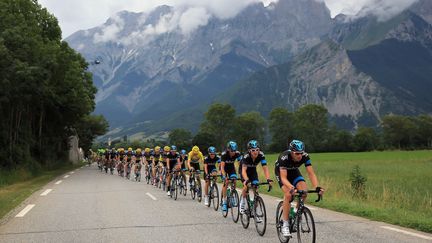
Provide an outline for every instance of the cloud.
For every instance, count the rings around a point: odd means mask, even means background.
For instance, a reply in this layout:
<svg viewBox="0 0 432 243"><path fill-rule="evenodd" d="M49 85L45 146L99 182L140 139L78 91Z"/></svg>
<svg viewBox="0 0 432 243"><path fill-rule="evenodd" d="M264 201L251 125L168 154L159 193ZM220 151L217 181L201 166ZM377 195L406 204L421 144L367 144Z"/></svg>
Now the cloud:
<svg viewBox="0 0 432 243"><path fill-rule="evenodd" d="M181 30L183 34L187 35L192 32L199 27L207 25L208 21L211 16L207 11L205 8L199 7L197 8L191 8L184 12L180 18L179 23L179 27Z"/></svg>
<svg viewBox="0 0 432 243"><path fill-rule="evenodd" d="M111 19L111 23L108 25L103 27L101 31L94 34L94 41L95 43L112 41L112 40L116 40L118 38L117 34L122 30L123 30L125 24L124 20L120 16L116 14Z"/></svg>
<svg viewBox="0 0 432 243"><path fill-rule="evenodd" d="M371 14L376 16L379 21L385 21L398 14L409 7L418 0L349 0L317 0L320 1L324 1L330 10L333 17L341 13L346 15L350 15L354 18L362 17Z"/></svg>

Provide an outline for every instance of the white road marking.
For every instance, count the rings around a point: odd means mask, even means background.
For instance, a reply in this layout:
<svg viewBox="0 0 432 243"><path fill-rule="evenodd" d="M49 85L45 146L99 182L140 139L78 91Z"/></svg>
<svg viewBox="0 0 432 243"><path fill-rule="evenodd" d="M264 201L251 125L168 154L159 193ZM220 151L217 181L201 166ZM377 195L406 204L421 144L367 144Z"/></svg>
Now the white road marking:
<svg viewBox="0 0 432 243"><path fill-rule="evenodd" d="M62 183L62 180L60 180L56 182L55 185L60 185L58 184Z"/></svg>
<svg viewBox="0 0 432 243"><path fill-rule="evenodd" d="M146 193L146 195L147 195L152 199L156 201L157 200L156 197L155 197L149 193Z"/></svg>
<svg viewBox="0 0 432 243"><path fill-rule="evenodd" d="M52 190L53 189L49 189L45 190L42 194L39 195L41 196L45 196L51 192Z"/></svg>
<svg viewBox="0 0 432 243"><path fill-rule="evenodd" d="M388 230L390 230L395 231L401 233L413 236L424 239L428 240L432 240L432 237L427 236L420 234L407 231L391 227L387 226L382 226L380 227Z"/></svg>
<svg viewBox="0 0 432 243"><path fill-rule="evenodd" d="M69 176L70 175L66 175L62 178L68 178Z"/></svg>
<svg viewBox="0 0 432 243"><path fill-rule="evenodd" d="M30 204L26 206L20 213L15 216L16 217L23 217L36 205L34 204Z"/></svg>

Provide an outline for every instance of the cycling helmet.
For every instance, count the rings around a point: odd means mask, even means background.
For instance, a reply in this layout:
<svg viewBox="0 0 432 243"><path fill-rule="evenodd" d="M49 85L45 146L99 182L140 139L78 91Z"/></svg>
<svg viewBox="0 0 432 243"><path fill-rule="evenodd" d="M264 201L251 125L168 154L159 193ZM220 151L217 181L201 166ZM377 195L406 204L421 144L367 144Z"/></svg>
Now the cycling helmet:
<svg viewBox="0 0 432 243"><path fill-rule="evenodd" d="M132 148L130 146L128 149L128 152L132 152Z"/></svg>
<svg viewBox="0 0 432 243"><path fill-rule="evenodd" d="M141 154L141 149L139 148L136 149L136 154Z"/></svg>
<svg viewBox="0 0 432 243"><path fill-rule="evenodd" d="M237 150L238 149L237 147L237 143L233 141L229 141L227 144L227 150L233 152Z"/></svg>
<svg viewBox="0 0 432 243"><path fill-rule="evenodd" d="M174 145L171 145L171 151L176 151L177 149L178 148Z"/></svg>
<svg viewBox="0 0 432 243"><path fill-rule="evenodd" d="M151 152L150 151L150 148L145 148L144 152L147 153Z"/></svg>
<svg viewBox="0 0 432 243"><path fill-rule="evenodd" d="M200 151L199 147L197 146L193 146L192 151L192 152L197 153Z"/></svg>
<svg viewBox="0 0 432 243"><path fill-rule="evenodd" d="M293 152L304 152L305 148L304 143L302 141L298 140L292 140L289 145L289 150Z"/></svg>
<svg viewBox="0 0 432 243"><path fill-rule="evenodd" d="M160 146L156 146L154 149L155 152L160 152L160 148L161 150Z"/></svg>
<svg viewBox="0 0 432 243"><path fill-rule="evenodd" d="M247 148L250 149L255 149L260 147L258 141L254 140L250 140L247 145Z"/></svg>
<svg viewBox="0 0 432 243"><path fill-rule="evenodd" d="M168 146L164 146L164 150L163 148L164 152L169 152L171 148Z"/></svg>
<svg viewBox="0 0 432 243"><path fill-rule="evenodd" d="M208 149L208 153L211 154L215 154L216 152L216 148L212 146L211 145Z"/></svg>
<svg viewBox="0 0 432 243"><path fill-rule="evenodd" d="M182 149L180 152L181 155L186 155L186 150Z"/></svg>

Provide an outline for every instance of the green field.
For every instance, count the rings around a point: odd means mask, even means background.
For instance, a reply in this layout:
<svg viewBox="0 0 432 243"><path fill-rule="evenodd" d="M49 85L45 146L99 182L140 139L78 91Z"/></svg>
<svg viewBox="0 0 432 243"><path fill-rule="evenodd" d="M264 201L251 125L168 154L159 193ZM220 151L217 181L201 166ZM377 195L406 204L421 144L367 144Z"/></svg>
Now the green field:
<svg viewBox="0 0 432 243"><path fill-rule="evenodd" d="M313 194L308 202L314 205L371 219L412 228L427 232L432 232L432 151L388 151L386 152L342 153L320 153L310 154L313 166L319 180L320 186L326 188L324 200L318 203L311 202L317 197ZM366 188L367 197L363 199L353 198L351 190L350 173L355 165L359 165L363 175L367 177ZM266 156L273 179L274 162L278 155L272 154ZM279 186L275 185L271 194L283 198ZM310 181L303 166L301 171L310 187ZM262 169L258 168L260 178L264 180ZM261 192L265 193L265 188L260 188Z"/></svg>

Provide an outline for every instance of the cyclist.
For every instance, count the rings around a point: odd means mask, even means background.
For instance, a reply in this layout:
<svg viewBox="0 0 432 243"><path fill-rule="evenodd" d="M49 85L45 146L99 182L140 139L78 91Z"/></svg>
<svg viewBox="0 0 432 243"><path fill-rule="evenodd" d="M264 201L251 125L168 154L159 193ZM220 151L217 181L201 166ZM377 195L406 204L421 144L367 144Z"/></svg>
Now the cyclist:
<svg viewBox="0 0 432 243"><path fill-rule="evenodd" d="M151 151L148 147L144 149L143 156L142 155L143 159L143 163L145 168L145 171L147 171L152 160L151 161L151 156L152 156L150 152Z"/></svg>
<svg viewBox="0 0 432 243"><path fill-rule="evenodd" d="M137 148L135 152L134 166L135 180L140 176L141 172L142 164L141 165L142 156L142 152L140 148ZM140 181L140 179L137 180Z"/></svg>
<svg viewBox="0 0 432 243"><path fill-rule="evenodd" d="M183 185L185 186L185 191L186 189L186 177L184 173L184 171L186 171L187 170L185 165L187 162L188 158L186 150L182 149L180 152L179 162L180 164L180 172L183 177L184 181Z"/></svg>
<svg viewBox="0 0 432 243"><path fill-rule="evenodd" d="M126 172L126 178L129 179L130 177L131 168L131 164L132 158L134 155L133 151L131 147L129 147L126 154L126 161L124 169Z"/></svg>
<svg viewBox="0 0 432 243"><path fill-rule="evenodd" d="M257 171L257 164L261 163L267 182L271 183L270 175L264 153L260 149L259 143L255 140L250 140L247 145L248 153L244 155L240 163L239 172L242 181L244 186L243 187L242 194L240 202L240 212L242 215L245 211L246 196L247 188L248 183L256 184L255 185L259 183Z"/></svg>
<svg viewBox="0 0 432 243"><path fill-rule="evenodd" d="M190 176L192 175L193 171L200 171L200 164L198 163L203 163L204 157L200 150L198 146L193 146L192 150L188 153L188 160L187 160L189 171L190 169ZM191 176L189 179L189 183L191 184ZM199 179L199 175L197 175L198 177L198 181L200 181Z"/></svg>
<svg viewBox="0 0 432 243"><path fill-rule="evenodd" d="M124 162L123 163L125 155L124 150L124 148L119 148L118 155L118 161L117 168L118 174L119 176L123 176Z"/></svg>
<svg viewBox="0 0 432 243"><path fill-rule="evenodd" d="M110 171L112 175L114 169L115 168L118 155L117 150L114 148L112 148L110 156L111 161L110 164Z"/></svg>
<svg viewBox="0 0 432 243"><path fill-rule="evenodd" d="M171 180L172 179L171 176L170 172L171 170L175 170L177 166L180 162L179 153L177 152L177 148L174 144L170 147L170 151L167 155L166 161L167 167L167 195L170 196L171 194L171 190L170 186Z"/></svg>
<svg viewBox="0 0 432 243"><path fill-rule="evenodd" d="M168 146L164 146L162 155L161 156L160 162L162 165L162 172L160 175L160 181L164 180L163 179L164 173L165 175L165 184L166 186L167 179L166 172L167 174L166 168L167 170L167 156L170 152L171 148ZM163 172L164 171L165 169L165 172ZM167 187L166 189L168 189Z"/></svg>
<svg viewBox="0 0 432 243"><path fill-rule="evenodd" d="M290 208L290 203L292 200L295 189L302 190L307 190L307 186L305 180L298 169L303 163L305 167L313 186L317 189L315 190L322 195L324 193L324 189L318 186L318 179L313 169L309 155L305 151L305 147L303 142L298 140L292 140L289 145L288 149L280 154L275 165L275 174L279 185L284 193L283 212L282 218L283 220L283 225L281 229L282 234L286 237L290 237L291 233L289 229L289 225L288 220ZM306 193L303 198L306 199Z"/></svg>
<svg viewBox="0 0 432 243"><path fill-rule="evenodd" d="M223 152L221 156L221 164L220 168L222 176L222 180L224 181L222 189L222 209L223 211L227 211L227 197L226 193L229 182L229 179L237 179L237 176L235 168L235 160L239 161L240 163L241 159L241 154L237 149L237 143L233 141L229 141L227 144L226 151Z"/></svg>
<svg viewBox="0 0 432 243"><path fill-rule="evenodd" d="M217 170L216 165L221 162L220 161L220 157L216 155L216 148L212 146L211 145L208 149L208 155L204 160L204 172L205 184L204 191L205 189L204 202L205 206L209 206L209 199L208 192L210 181L210 177L211 175L215 175L217 174Z"/></svg>
<svg viewBox="0 0 432 243"><path fill-rule="evenodd" d="M152 177L155 179L154 184L155 186L156 184L157 179L156 176L156 170L159 169L159 162L161 159L162 154L161 156L160 149L162 149L158 146L157 145L154 149L154 153L152 153Z"/></svg>
<svg viewBox="0 0 432 243"><path fill-rule="evenodd" d="M104 151L104 161L103 165L105 170L107 171L110 165L111 154L111 150L108 148L107 147Z"/></svg>

